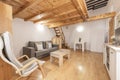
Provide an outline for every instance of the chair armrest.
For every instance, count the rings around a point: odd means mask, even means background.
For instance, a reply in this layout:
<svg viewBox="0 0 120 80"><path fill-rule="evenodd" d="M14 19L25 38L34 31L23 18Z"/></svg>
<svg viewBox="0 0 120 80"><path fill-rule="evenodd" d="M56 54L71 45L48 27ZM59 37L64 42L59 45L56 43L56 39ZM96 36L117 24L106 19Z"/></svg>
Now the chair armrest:
<svg viewBox="0 0 120 80"><path fill-rule="evenodd" d="M32 47L23 47L23 54L26 55L31 58L31 57L35 57L35 49Z"/></svg>
<svg viewBox="0 0 120 80"><path fill-rule="evenodd" d="M38 65L39 69L41 69L41 71L44 78L46 75L41 65L42 64L40 64L38 59L35 59L31 61L18 70L16 71L19 72L20 72L24 70L29 66L36 62Z"/></svg>
<svg viewBox="0 0 120 80"><path fill-rule="evenodd" d="M26 55L24 55L20 57L19 56L18 60L25 58L28 59L30 58Z"/></svg>
<svg viewBox="0 0 120 80"><path fill-rule="evenodd" d="M36 59L35 59L31 61L26 64L21 68L18 70L21 71L25 69L29 66L36 62L38 65L39 63L40 62Z"/></svg>

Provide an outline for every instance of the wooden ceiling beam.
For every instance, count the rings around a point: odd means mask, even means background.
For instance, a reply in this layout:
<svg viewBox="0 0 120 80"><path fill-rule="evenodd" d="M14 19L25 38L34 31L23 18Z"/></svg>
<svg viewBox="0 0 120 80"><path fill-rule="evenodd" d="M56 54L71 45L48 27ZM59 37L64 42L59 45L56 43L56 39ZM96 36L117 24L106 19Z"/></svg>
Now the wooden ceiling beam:
<svg viewBox="0 0 120 80"><path fill-rule="evenodd" d="M51 9L49 9L41 13L36 13L36 14L29 17L24 20L27 21L39 15L47 14L48 13L58 9L63 6L68 4L72 2L68 2L66 3L65 3L57 7L55 7Z"/></svg>
<svg viewBox="0 0 120 80"><path fill-rule="evenodd" d="M71 21L64 23L56 23L58 24L54 23L56 24L46 25L50 28L52 28L64 26L74 24L83 22L83 19L78 19L80 20Z"/></svg>
<svg viewBox="0 0 120 80"><path fill-rule="evenodd" d="M24 6L19 10L15 13L14 12L14 17L15 17L20 13L21 13L28 8L33 5L39 3L37 2L45 1L43 0L33 0L28 4L27 4Z"/></svg>
<svg viewBox="0 0 120 80"><path fill-rule="evenodd" d="M66 23L78 20L83 20L79 17L75 17L68 19L59 21L47 23L44 24L48 25L60 23Z"/></svg>
<svg viewBox="0 0 120 80"><path fill-rule="evenodd" d="M19 0L11 0L17 3L22 5L23 3Z"/></svg>
<svg viewBox="0 0 120 80"><path fill-rule="evenodd" d="M61 21L68 20L74 18L79 18L77 17L81 18L81 16L79 15L76 15L72 16L64 18L55 19L44 23L52 23Z"/></svg>
<svg viewBox="0 0 120 80"><path fill-rule="evenodd" d="M56 21L58 20L46 23L43 23L48 25L51 24L62 23L73 22L71 21L81 20L82 18L81 19L80 15L76 16L73 16L73 17L61 20ZM79 16L79 17L78 18L78 16Z"/></svg>
<svg viewBox="0 0 120 80"><path fill-rule="evenodd" d="M84 20L85 22L86 18L88 18L87 6L86 5L85 0L71 0L73 4L77 10L80 15L81 15L83 20Z"/></svg>
<svg viewBox="0 0 120 80"><path fill-rule="evenodd" d="M46 23L58 21L68 19L75 17L81 17L78 13L77 11L73 11L73 12L66 14L61 15L59 16L55 16L41 21L44 23ZM33 21L34 23L41 22L39 20L35 20Z"/></svg>
<svg viewBox="0 0 120 80"><path fill-rule="evenodd" d="M46 24L49 28L60 27L65 25L76 24L74 23L85 22L81 19L75 19L77 20L71 19L73 20L70 20L66 22L65 21L61 22L54 22L47 24ZM86 22L91 21L99 20L102 19L111 18L115 16L116 14L116 12L109 12L111 13L107 13L95 16L91 17L86 20Z"/></svg>
<svg viewBox="0 0 120 80"><path fill-rule="evenodd" d="M51 19L57 18L63 16L68 15L72 13L76 12L75 8L74 10L72 10L64 12L61 13L53 16L48 15L43 17L43 18L32 21L36 23L38 22L45 21Z"/></svg>
<svg viewBox="0 0 120 80"><path fill-rule="evenodd" d="M116 12L109 12L111 13L107 13L95 16L88 18L87 21L93 21L103 19L114 17L116 14Z"/></svg>

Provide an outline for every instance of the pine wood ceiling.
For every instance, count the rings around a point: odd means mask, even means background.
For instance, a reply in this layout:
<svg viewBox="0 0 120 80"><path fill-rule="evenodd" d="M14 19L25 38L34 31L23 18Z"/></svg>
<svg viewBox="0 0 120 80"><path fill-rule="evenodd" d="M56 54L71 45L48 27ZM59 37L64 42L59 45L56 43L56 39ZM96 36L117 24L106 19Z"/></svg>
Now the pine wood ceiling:
<svg viewBox="0 0 120 80"><path fill-rule="evenodd" d="M31 21L35 23L37 22L41 22L40 23L45 25L49 27L56 27L72 24L82 22L84 21L88 21L96 19L96 16L89 18L88 14L88 10L100 8L100 7L104 7L102 6L99 7L100 3L102 5L102 3L105 4L104 6L107 5L108 0L85 0L87 1L83 0L0 0L1 1L8 4L13 6L13 16L15 17L24 19L26 21ZM101 19L105 17L102 16L109 17L110 17L115 15L114 11L113 13L107 13L110 15L105 15L107 14L100 16L102 15L97 16ZM98 4L98 7L97 7L91 4Z"/></svg>

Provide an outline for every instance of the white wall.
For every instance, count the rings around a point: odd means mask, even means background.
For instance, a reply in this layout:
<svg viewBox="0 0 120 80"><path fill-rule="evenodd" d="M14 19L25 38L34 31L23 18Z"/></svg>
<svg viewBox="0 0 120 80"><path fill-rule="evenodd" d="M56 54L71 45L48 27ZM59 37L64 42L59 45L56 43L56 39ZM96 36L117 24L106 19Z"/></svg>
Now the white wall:
<svg viewBox="0 0 120 80"><path fill-rule="evenodd" d="M99 20L95 21L83 23L80 23L72 25L67 26L67 29L65 26L63 29L65 35L66 41L71 48L73 48L74 42L76 38L78 40L80 36L84 41L88 42L87 43L87 50L93 51L96 52L101 52L103 51L103 47L105 39L105 35L107 31L106 30L106 20ZM83 26L84 27L84 31L82 32L77 32L76 28L80 26Z"/></svg>
<svg viewBox="0 0 120 80"><path fill-rule="evenodd" d="M120 10L120 0L110 0L108 6L108 8L112 10L113 11L119 12Z"/></svg>
<svg viewBox="0 0 120 80"><path fill-rule="evenodd" d="M66 26L69 28L67 29L68 28L63 28L65 34L66 40L66 41L71 48L73 48L73 45L76 38L77 40L80 36L85 41L87 42L87 50L93 51L96 52L103 52L103 48L105 39L105 36L108 30L108 20L106 19L102 19L104 20L99 20L88 22L80 23L72 25ZM94 16L110 12L109 8L108 7L107 5L106 7L95 10L92 10L88 12L89 14L89 16ZM80 26L83 26L84 27L84 31L82 32L78 32L77 33L76 28Z"/></svg>
<svg viewBox="0 0 120 80"><path fill-rule="evenodd" d="M55 35L54 31L51 31L53 30L46 28L48 27L42 26L38 26L38 24L34 24L31 22L27 22L21 19L17 19L17 18L13 20L13 34L14 48L15 55L18 57L18 56L22 55L22 50L23 46L26 46L29 41L44 41L51 40L51 38Z"/></svg>

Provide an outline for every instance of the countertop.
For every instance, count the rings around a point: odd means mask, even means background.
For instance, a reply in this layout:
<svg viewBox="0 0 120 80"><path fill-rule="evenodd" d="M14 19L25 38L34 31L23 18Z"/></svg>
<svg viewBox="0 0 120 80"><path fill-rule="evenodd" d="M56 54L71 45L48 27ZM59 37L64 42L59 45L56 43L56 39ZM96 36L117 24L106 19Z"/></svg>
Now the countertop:
<svg viewBox="0 0 120 80"><path fill-rule="evenodd" d="M118 46L110 44L104 44L107 46L115 50L116 51L120 51L120 46Z"/></svg>

